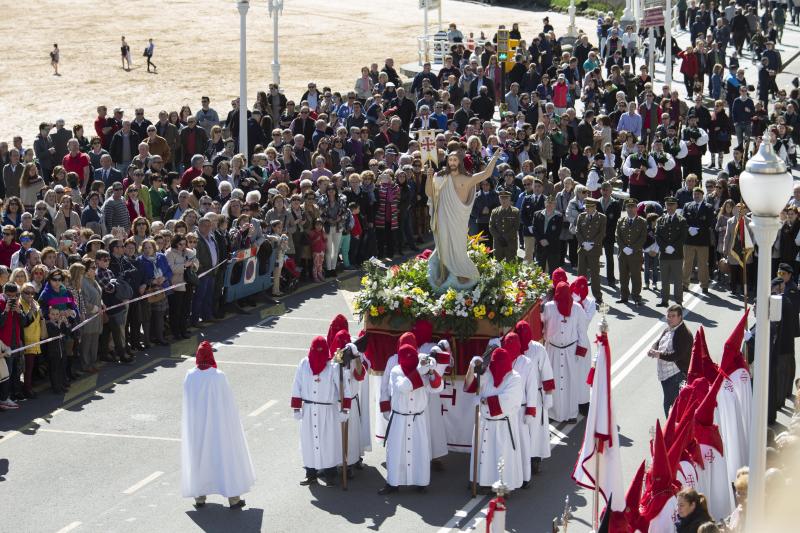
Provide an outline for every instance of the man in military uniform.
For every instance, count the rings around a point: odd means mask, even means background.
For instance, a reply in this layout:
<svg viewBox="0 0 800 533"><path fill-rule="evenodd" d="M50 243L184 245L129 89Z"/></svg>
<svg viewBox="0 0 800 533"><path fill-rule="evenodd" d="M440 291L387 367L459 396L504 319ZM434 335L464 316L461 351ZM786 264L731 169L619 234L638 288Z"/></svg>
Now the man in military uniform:
<svg viewBox="0 0 800 533"><path fill-rule="evenodd" d="M670 284L674 286L674 301L682 306L683 288L682 277L683 249L688 233L688 227L684 218L677 214L677 199L671 195L665 199L666 212L659 218L656 224L655 238L659 249L659 259L661 271L662 289L661 301L658 306L667 308L671 290Z"/></svg>
<svg viewBox="0 0 800 533"><path fill-rule="evenodd" d="M511 205L511 192L504 190L499 192L500 206L492 210L489 221L489 230L493 239L494 247L494 255L497 260L515 261L517 258L518 240L518 231L520 223L520 211Z"/></svg>
<svg viewBox="0 0 800 533"><path fill-rule="evenodd" d="M703 189L696 186L693 190L693 201L686 203L683 209L683 217L685 218L688 230L684 247L683 280L683 289L687 291L695 261L697 262L698 276L703 294L709 294L709 269L708 265L709 247L711 240L711 232L715 224L714 210L712 206L704 201Z"/></svg>
<svg viewBox="0 0 800 533"><path fill-rule="evenodd" d="M638 201L634 198L629 198L625 202L626 216L621 217L616 226L616 238L619 251L618 255L620 274L620 287L621 297L617 303L627 303L632 292L633 301L637 304L641 304L643 247L647 237L647 224L644 218L637 216L637 209ZM631 287L629 291L629 279Z"/></svg>
<svg viewBox="0 0 800 533"><path fill-rule="evenodd" d="M606 275L608 284L612 286L616 284L615 270L614 265L614 250L616 225L621 215L621 203L612 197L612 187L610 182L603 182L601 185L601 196L598 202L598 211L606 216L606 229L605 236L603 240L603 248L605 257Z"/></svg>
<svg viewBox="0 0 800 533"><path fill-rule="evenodd" d="M550 196L546 199L545 208L534 214L531 231L536 241L536 262L544 271L550 274L559 266L561 258L560 240L559 239L562 227L563 215L556 210L556 203L555 196Z"/></svg>
<svg viewBox="0 0 800 533"><path fill-rule="evenodd" d="M578 275L587 277L590 281L592 292L597 304L602 303L602 295L600 281L600 257L602 250L602 244L606 234L606 216L597 212L597 200L588 197L585 201L585 211L579 215L576 224L577 228L576 237L578 244Z"/></svg>
<svg viewBox="0 0 800 533"><path fill-rule="evenodd" d="M524 242L525 254L525 261L529 263L533 262L536 246L536 240L534 237L532 229L534 213L544 208L544 196L542 192L543 187L541 179L530 176L526 176L522 179L525 190L519 202L519 207L522 226L522 233Z"/></svg>

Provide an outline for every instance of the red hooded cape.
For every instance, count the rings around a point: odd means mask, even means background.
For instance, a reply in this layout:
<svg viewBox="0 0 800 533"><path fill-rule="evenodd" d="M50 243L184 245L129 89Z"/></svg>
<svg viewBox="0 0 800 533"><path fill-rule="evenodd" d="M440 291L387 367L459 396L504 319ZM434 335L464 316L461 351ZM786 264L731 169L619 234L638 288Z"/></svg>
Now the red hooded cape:
<svg viewBox="0 0 800 533"><path fill-rule="evenodd" d="M515 326L514 332L515 331L519 338L521 348L523 352L527 350L530 342L533 339L532 334L532 329L529 323L524 320L520 320Z"/></svg>
<svg viewBox="0 0 800 533"><path fill-rule="evenodd" d="M329 349L327 341L321 336L316 336L312 341L308 354L308 358L311 370L314 375L319 375L324 369L329 359Z"/></svg>
<svg viewBox="0 0 800 533"><path fill-rule="evenodd" d="M422 379L417 369L419 362L418 352L416 348L407 344L403 344L398 351L398 362L405 375L412 383L413 389L417 389L423 386Z"/></svg>
<svg viewBox="0 0 800 533"><path fill-rule="evenodd" d="M349 324L347 319L341 314L337 314L333 319L329 326L326 341L331 350L331 358L335 350L333 348L333 343L335 335L340 331L349 331Z"/></svg>
<svg viewBox="0 0 800 533"><path fill-rule="evenodd" d="M433 325L429 320L417 320L411 330L414 335L419 346L432 341Z"/></svg>
<svg viewBox="0 0 800 533"><path fill-rule="evenodd" d="M748 366L741 351L741 347L747 325L749 308L744 314L724 345L724 349L720 367L727 376L740 369L749 370Z"/></svg>
<svg viewBox="0 0 800 533"><path fill-rule="evenodd" d="M589 289L588 281L585 276L577 276L570 286L571 293L577 296L581 305L588 295Z"/></svg>
<svg viewBox="0 0 800 533"><path fill-rule="evenodd" d="M655 439L653 445L653 462L647 477L645 491L641 499L639 510L642 517L649 524L662 510L667 501L677 493L679 489L676 484L673 472L665 445L660 421L657 421Z"/></svg>
<svg viewBox="0 0 800 533"><path fill-rule="evenodd" d="M569 317L571 313L573 302L569 285L565 282L561 282L555 287L554 298L557 308L560 314L565 317Z"/></svg>
<svg viewBox="0 0 800 533"><path fill-rule="evenodd" d="M205 370L209 368L217 368L213 353L213 349L211 345L208 341L202 341L198 347L196 353L196 366L201 370Z"/></svg>

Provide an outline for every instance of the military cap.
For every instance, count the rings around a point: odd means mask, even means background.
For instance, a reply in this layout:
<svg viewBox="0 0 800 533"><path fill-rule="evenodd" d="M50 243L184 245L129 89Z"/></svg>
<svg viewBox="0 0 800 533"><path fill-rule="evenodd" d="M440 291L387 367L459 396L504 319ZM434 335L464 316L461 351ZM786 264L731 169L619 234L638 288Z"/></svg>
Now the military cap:
<svg viewBox="0 0 800 533"><path fill-rule="evenodd" d="M667 204L677 204L678 202L677 198L673 196L668 196L664 199L664 203Z"/></svg>

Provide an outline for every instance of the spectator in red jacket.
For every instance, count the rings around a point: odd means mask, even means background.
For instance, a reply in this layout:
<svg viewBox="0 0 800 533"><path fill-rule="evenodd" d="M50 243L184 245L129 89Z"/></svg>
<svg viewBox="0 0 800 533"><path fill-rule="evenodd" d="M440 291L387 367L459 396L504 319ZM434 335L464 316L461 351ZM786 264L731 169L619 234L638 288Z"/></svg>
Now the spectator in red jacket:
<svg viewBox="0 0 800 533"><path fill-rule="evenodd" d="M0 242L0 264L10 268L11 259L12 255L20 249L20 244L16 240L16 231L13 225L4 225L2 239Z"/></svg>
<svg viewBox="0 0 800 533"><path fill-rule="evenodd" d="M694 90L694 83L698 75L698 69L699 69L697 56L695 54L692 46L688 46L685 50L678 53L678 55L682 60L680 71L684 76L684 82L686 87L688 98L692 99Z"/></svg>

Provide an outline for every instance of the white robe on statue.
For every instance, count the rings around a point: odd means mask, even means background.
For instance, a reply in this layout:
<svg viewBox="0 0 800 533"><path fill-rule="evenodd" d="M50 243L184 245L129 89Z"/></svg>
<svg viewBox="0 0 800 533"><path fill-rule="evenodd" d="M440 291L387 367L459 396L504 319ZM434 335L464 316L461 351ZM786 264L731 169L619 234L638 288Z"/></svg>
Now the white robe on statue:
<svg viewBox="0 0 800 533"><path fill-rule="evenodd" d="M555 388L553 396L553 406L550 411L550 418L558 422L578 418L579 392L576 388L577 378L581 373L584 364L581 360L581 356L576 355L576 349L588 350L589 344L587 334L586 315L581 306L573 301L572 309L569 317L565 317L559 313L555 300L545 304L541 317L543 325L547 351L553 371L555 382Z"/></svg>
<svg viewBox="0 0 800 533"><path fill-rule="evenodd" d="M748 463L748 452L746 434L749 429L743 425L740 409L740 405L732 384L731 380L725 379L717 395L717 404L714 414L714 423L718 425L723 444L725 459L728 469L728 476L729 480L735 480L737 470Z"/></svg>
<svg viewBox="0 0 800 533"><path fill-rule="evenodd" d="M522 461L523 481L531 481L531 465L533 433L541 410L538 386L538 369L534 368L534 363L524 354L518 356L514 361L513 368L520 376L522 383L523 395L518 418L519 425L518 430L520 436L517 448ZM526 423L526 415L530 415L530 424Z"/></svg>
<svg viewBox="0 0 800 533"><path fill-rule="evenodd" d="M470 193L468 203L464 203L459 196L451 176L438 176L433 177L434 197L428 199L435 245L435 249L430 261L438 261L445 266L447 275L451 274L471 280L477 280L479 276L478 269L468 256L467 251L469 220L475 198L474 194Z"/></svg>
<svg viewBox="0 0 800 533"><path fill-rule="evenodd" d="M524 354L531 360L533 371L532 379L536 384L536 389L534 405L537 410L535 423L531 428L531 446L530 451L531 457L549 458L551 454L551 437L549 427L549 410L553 404L553 394L554 382L552 369L547 352L543 345L536 341L531 341Z"/></svg>
<svg viewBox="0 0 800 533"><path fill-rule="evenodd" d="M478 474L477 484L481 486L490 486L499 480L498 462L502 457L504 461L503 480L510 490L520 488L523 482L522 458L519 452L520 443L518 418L524 394L522 379L518 373L513 370L506 375L499 387L495 387L490 370L487 369L481 378L479 395L481 400L480 411ZM470 482L473 478L472 468L474 451L472 449L470 459ZM496 409L500 408L492 413L491 408Z"/></svg>
<svg viewBox="0 0 800 533"><path fill-rule="evenodd" d="M590 344L586 356L579 359L579 372L576 376L576 385L578 392L578 404L588 404L590 400L590 393L591 387L587 384L587 379L592 366L593 361L591 343ZM584 299L583 303L580 303L586 315L587 339L588 337L588 328L590 327L591 321L596 312L597 308L595 299L590 295ZM573 298L577 301L577 297L573 294Z"/></svg>
<svg viewBox="0 0 800 533"><path fill-rule="evenodd" d="M426 416L428 420L429 433L431 442L431 450L433 459L439 458L445 456L448 452L446 431L441 398L439 392L430 392L428 400L428 407L426 410ZM430 351L437 344L428 342L419 347L418 353L428 355ZM436 370L440 376L444 376L444 371L448 365L437 365Z"/></svg>
<svg viewBox="0 0 800 533"><path fill-rule="evenodd" d="M697 468L698 480L698 490L705 494L707 500L709 513L713 517L728 517L734 508L733 493L728 475L727 464L722 454L714 447L701 443L700 448L704 463L704 469Z"/></svg>
<svg viewBox="0 0 800 533"><path fill-rule="evenodd" d="M394 486L412 485L417 486L427 486L430 482L430 463L431 459L430 438L428 434L428 420L424 413L428 405L428 400L430 392L440 392L444 383L437 374L438 383L433 384L430 375L422 375L423 387L414 389L411 380L406 377L401 367L397 365L390 371L389 382L392 414L386 438L386 456L387 484Z"/></svg>
<svg viewBox="0 0 800 533"><path fill-rule="evenodd" d="M302 405L301 409L302 417L300 421L301 453L304 467L320 470L335 467L342 463L342 429L337 413L340 407L339 400L339 383L338 364L329 361L319 375L314 376L307 357L299 363L292 388L292 399L301 399ZM350 398L348 383L345 379L345 397Z"/></svg>
<svg viewBox="0 0 800 533"><path fill-rule="evenodd" d="M660 513L652 519L649 525L648 533L676 533L676 528L675 523L678 519L677 508L677 498L673 495L664 505Z"/></svg>
<svg viewBox="0 0 800 533"><path fill-rule="evenodd" d="M214 367L204 370L193 368L187 372L183 386L181 457L181 488L183 497L195 497L217 494L230 498L242 495L251 489L255 481L255 474L238 410L225 374Z"/></svg>

